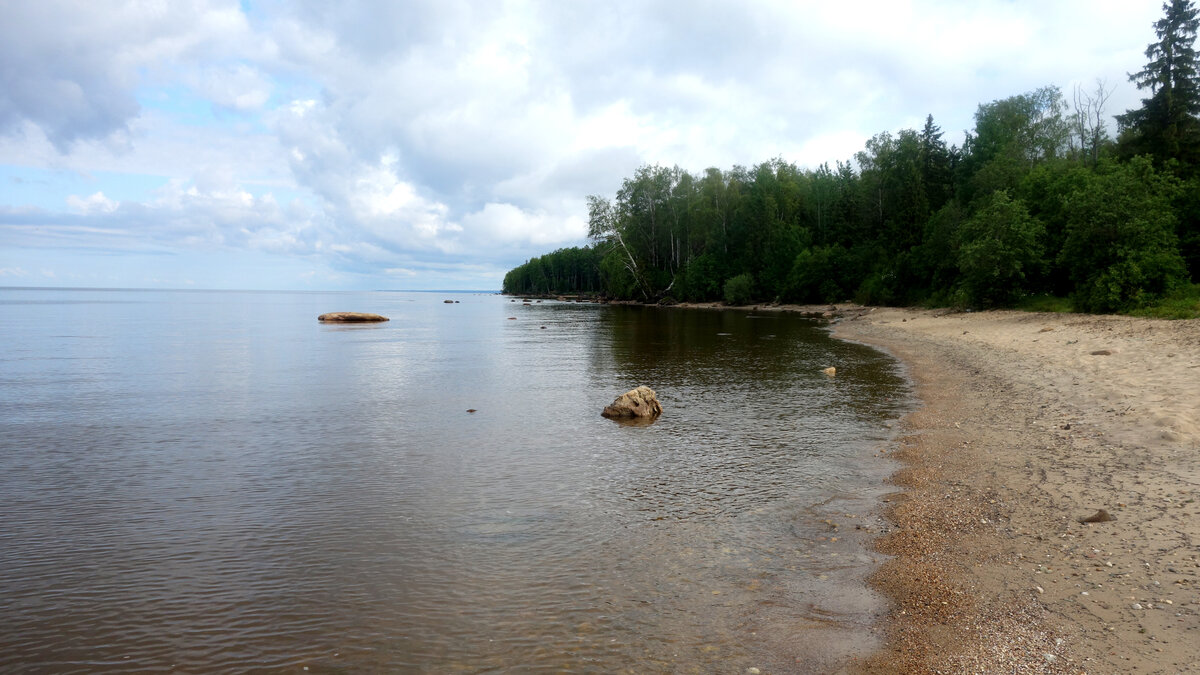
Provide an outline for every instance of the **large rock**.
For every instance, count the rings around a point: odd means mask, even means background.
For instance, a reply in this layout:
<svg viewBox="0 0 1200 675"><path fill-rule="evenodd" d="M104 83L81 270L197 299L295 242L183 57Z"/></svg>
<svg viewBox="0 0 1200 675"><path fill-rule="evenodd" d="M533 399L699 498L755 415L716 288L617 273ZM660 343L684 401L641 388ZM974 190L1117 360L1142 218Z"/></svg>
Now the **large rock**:
<svg viewBox="0 0 1200 675"><path fill-rule="evenodd" d="M317 320L321 322L340 323L387 322L390 318L376 314L355 312L333 312L320 315Z"/></svg>
<svg viewBox="0 0 1200 675"><path fill-rule="evenodd" d="M642 418L653 419L662 413L662 408L653 390L646 386L640 386L617 397L612 403L603 410L602 415L607 418Z"/></svg>

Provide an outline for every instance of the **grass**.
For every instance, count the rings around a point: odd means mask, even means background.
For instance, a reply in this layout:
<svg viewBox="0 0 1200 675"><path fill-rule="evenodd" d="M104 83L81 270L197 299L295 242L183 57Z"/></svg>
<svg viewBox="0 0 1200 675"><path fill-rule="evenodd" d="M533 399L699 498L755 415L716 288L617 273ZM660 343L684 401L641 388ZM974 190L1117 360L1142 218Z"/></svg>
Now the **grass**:
<svg viewBox="0 0 1200 675"><path fill-rule="evenodd" d="M1191 319L1200 318L1200 284L1187 284L1153 305L1130 312L1134 316L1167 319Z"/></svg>
<svg viewBox="0 0 1200 675"><path fill-rule="evenodd" d="M1048 294L1039 294L1024 298L1017 304L1016 308L1020 310L1029 312L1052 313L1070 313L1074 311L1072 304L1068 298L1055 296Z"/></svg>
<svg viewBox="0 0 1200 675"><path fill-rule="evenodd" d="M1178 289L1168 296L1149 306L1128 312L1132 316L1165 319L1191 319L1200 318L1200 284L1188 284ZM1072 313L1074 309L1069 298L1042 294L1027 297L1018 302L1015 308L1023 311L1045 313Z"/></svg>

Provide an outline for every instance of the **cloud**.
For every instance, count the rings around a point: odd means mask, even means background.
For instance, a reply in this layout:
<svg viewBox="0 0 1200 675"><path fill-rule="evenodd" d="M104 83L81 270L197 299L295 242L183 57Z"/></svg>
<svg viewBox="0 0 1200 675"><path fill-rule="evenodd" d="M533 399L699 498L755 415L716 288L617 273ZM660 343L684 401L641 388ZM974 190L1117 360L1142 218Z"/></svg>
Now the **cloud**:
<svg viewBox="0 0 1200 675"><path fill-rule="evenodd" d="M74 211L81 214L96 213L111 213L118 208L119 203L108 198L101 192L99 191L85 198L81 198L75 195L70 195L67 199L68 206Z"/></svg>
<svg viewBox="0 0 1200 675"><path fill-rule="evenodd" d="M268 102L273 89L267 76L255 68L240 63L203 69L196 87L203 95L215 105L237 111L250 111L260 109Z"/></svg>
<svg viewBox="0 0 1200 675"><path fill-rule="evenodd" d="M873 133L920 127L931 112L950 142L960 142L978 104L1056 83L1065 89L1103 77L1116 86L1110 113L1138 105L1139 94L1124 79L1140 67L1161 3L1108 0L867 1L854 3L619 0L605 4L526 0L502 4L416 0L406 3L205 0L165 3L12 0L0 26L0 164L19 168L0 191L0 245L107 251L252 252L321 268L313 277L377 287L381 280L500 280L506 268L551 248L584 242L587 194L611 196L641 163L676 165L695 172L782 157L809 167L850 158ZM20 167L54 179L39 187Z"/></svg>
<svg viewBox="0 0 1200 675"><path fill-rule="evenodd" d="M542 212L527 212L511 204L503 203L487 203L482 210L467 215L464 219L464 224L471 233L489 243L527 243L539 246L555 245L582 239L587 235L587 224L580 215L567 216Z"/></svg>
<svg viewBox="0 0 1200 675"><path fill-rule="evenodd" d="M77 141L109 138L128 133L130 124L142 112L136 96L137 86L159 79L169 79L199 63L247 54L262 57L268 49L261 40L248 40L248 24L235 3L199 0L187 3L73 2L66 0L17 0L5 4L4 19L0 24L0 135L21 132L24 121L33 123L60 152L67 153ZM232 96L232 102L254 103L259 98L242 87L241 98ZM243 82L252 76L235 67L233 71ZM228 94L218 104L230 103ZM232 83L238 78L223 78Z"/></svg>

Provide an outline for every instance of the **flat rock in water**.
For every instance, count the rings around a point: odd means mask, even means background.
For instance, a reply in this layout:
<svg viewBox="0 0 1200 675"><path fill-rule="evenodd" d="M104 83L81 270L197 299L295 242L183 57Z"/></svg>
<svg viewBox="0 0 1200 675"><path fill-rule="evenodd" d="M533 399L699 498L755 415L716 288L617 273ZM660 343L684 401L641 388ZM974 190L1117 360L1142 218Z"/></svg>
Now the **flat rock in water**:
<svg viewBox="0 0 1200 675"><path fill-rule="evenodd" d="M662 408L653 389L643 385L629 391L619 396L608 406L603 410L602 415L607 418L654 418L662 413Z"/></svg>
<svg viewBox="0 0 1200 675"><path fill-rule="evenodd" d="M350 312L334 312L322 314L318 318L318 322L341 323L356 323L383 322L390 321L388 317L370 313Z"/></svg>

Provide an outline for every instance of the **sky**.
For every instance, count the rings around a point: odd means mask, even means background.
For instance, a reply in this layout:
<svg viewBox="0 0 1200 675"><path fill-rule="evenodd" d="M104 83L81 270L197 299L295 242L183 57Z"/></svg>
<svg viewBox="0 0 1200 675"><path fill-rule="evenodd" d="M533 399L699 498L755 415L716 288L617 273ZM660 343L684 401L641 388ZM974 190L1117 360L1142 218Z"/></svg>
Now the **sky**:
<svg viewBox="0 0 1200 675"><path fill-rule="evenodd" d="M586 243L586 196L611 196L641 164L676 166L695 172L781 158L806 168L850 159L876 133L921 128L930 113L951 144L960 144L978 105L1056 84L1069 99L1075 87L1112 89L1108 115L1139 107L1142 95L1127 77L1143 67L1161 0L887 0L878 2L783 0L424 1L308 0L0 0L0 286L297 290L498 290L505 271L547 251Z"/></svg>

